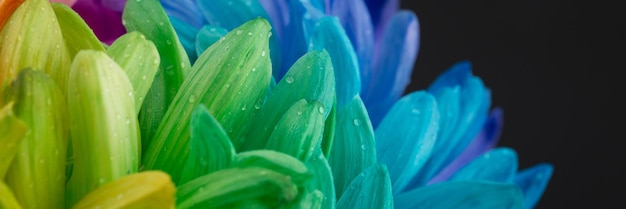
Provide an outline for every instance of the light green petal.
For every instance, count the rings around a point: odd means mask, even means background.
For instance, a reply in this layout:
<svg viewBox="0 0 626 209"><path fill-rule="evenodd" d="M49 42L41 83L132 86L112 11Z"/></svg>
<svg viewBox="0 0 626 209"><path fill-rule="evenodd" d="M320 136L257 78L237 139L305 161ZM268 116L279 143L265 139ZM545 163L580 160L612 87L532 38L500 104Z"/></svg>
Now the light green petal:
<svg viewBox="0 0 626 209"><path fill-rule="evenodd" d="M148 149L143 158L143 163L147 169L159 169L168 172L175 180L180 178L184 166L181 162L185 162L188 154L189 140L189 121L193 110L197 104L204 104L212 115L218 120L232 141L247 131L251 117L259 111L254 106L259 106L267 93L271 75L271 68L268 50L269 23L263 19L254 19L235 29L205 51L198 59L167 112L152 142L148 145Z"/></svg>
<svg viewBox="0 0 626 209"><path fill-rule="evenodd" d="M20 209L22 208L17 201L15 197L9 187L2 181L0 181L0 208L13 209Z"/></svg>
<svg viewBox="0 0 626 209"><path fill-rule="evenodd" d="M76 202L85 195L102 185L126 175L137 172L139 159L139 137L132 85L123 70L103 52L90 50L85 50L78 53L72 65L68 94L72 142L73 143L74 161L73 173L69 181L66 195L70 205Z"/></svg>
<svg viewBox="0 0 626 209"><path fill-rule="evenodd" d="M160 171L147 171L126 176L106 184L93 191L88 194L72 207L74 209L91 209L96 208L119 209L135 209L139 208L146 209L169 209L174 208L175 202L175 187L169 176L165 173Z"/></svg>
<svg viewBox="0 0 626 209"><path fill-rule="evenodd" d="M176 208L180 209L195 208L211 209L214 208L279 208L288 204L295 200L297 193L296 185L293 184L290 177L284 175L268 169L255 167L248 168L235 168L223 170L198 178L179 187L176 196L177 203Z"/></svg>
<svg viewBox="0 0 626 209"><path fill-rule="evenodd" d="M30 67L48 73L61 89L66 89L69 73L70 59L59 24L50 3L46 0L28 0L21 4L12 15L0 33L0 88L7 86L18 74L20 70Z"/></svg>
<svg viewBox="0 0 626 209"><path fill-rule="evenodd" d="M13 191L18 201L26 208L62 208L64 204L66 148L69 136L67 112L65 99L58 87L50 77L41 71L37 71L30 69L22 69L18 76L4 92L5 100L15 102L13 107L16 116L30 127L24 139L18 146L18 151L6 175L6 183Z"/></svg>
<svg viewBox="0 0 626 209"><path fill-rule="evenodd" d="M80 16L73 9L62 3L52 3L52 8L53 8L64 39L65 41L70 58L71 61L80 50L89 49L101 51L105 51L103 44L100 42L91 29Z"/></svg>
<svg viewBox="0 0 626 209"><path fill-rule="evenodd" d="M182 176L178 183L183 184L198 177L223 169L229 166L234 159L236 154L233 146L229 138L219 123L210 114L204 105L200 104L193 111L191 121L191 132L189 157L187 159Z"/></svg>
<svg viewBox="0 0 626 209"><path fill-rule="evenodd" d="M19 148L19 146L23 139L29 127L22 121L15 116L13 112L13 102L10 102L0 109L0 175L0 179L4 179L7 171Z"/></svg>
<svg viewBox="0 0 626 209"><path fill-rule="evenodd" d="M159 69L154 78L153 84L144 99L143 105L139 117L140 125L143 141L149 142L153 139L158 127L184 80L191 66L189 59L184 49L163 8L158 0L146 0L142 1L127 1L122 16L123 23L128 32L137 31L145 35L146 39L152 41L155 45L159 53L161 59Z"/></svg>
<svg viewBox="0 0 626 209"><path fill-rule="evenodd" d="M306 166L299 160L291 156L279 152L268 150L257 150L244 152L237 155L236 161L233 166L241 168L252 167L257 167L269 169L290 177L292 182L300 186L309 180L312 176Z"/></svg>
<svg viewBox="0 0 626 209"><path fill-rule="evenodd" d="M136 112L139 112L145 97L152 84L160 63L160 58L157 49L152 41L146 40L145 36L139 32L130 32L120 37L107 49L106 53L124 70L132 85L134 90Z"/></svg>
<svg viewBox="0 0 626 209"><path fill-rule="evenodd" d="M376 154L373 129L367 113L363 103L358 94L351 102L342 107L337 110L336 128L335 137L333 141L332 150L329 155L328 160L333 172L335 187L337 193L337 197L340 198L343 192L354 178L358 176L361 172L372 165L376 162Z"/></svg>

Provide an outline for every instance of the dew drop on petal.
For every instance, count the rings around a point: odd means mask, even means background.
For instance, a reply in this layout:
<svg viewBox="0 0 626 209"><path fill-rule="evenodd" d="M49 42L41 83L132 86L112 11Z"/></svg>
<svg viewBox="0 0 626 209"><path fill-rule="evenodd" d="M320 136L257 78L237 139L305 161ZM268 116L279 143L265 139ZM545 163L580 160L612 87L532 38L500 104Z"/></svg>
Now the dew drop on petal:
<svg viewBox="0 0 626 209"><path fill-rule="evenodd" d="M286 78L285 76L285 81L290 84L294 82L294 77L292 76L287 76Z"/></svg>

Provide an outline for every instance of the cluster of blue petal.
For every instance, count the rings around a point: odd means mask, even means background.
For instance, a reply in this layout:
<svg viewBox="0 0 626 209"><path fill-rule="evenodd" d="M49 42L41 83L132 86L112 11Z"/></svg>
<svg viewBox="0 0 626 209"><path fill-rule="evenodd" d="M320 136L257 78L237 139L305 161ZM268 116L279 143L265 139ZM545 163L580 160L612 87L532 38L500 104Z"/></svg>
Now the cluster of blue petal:
<svg viewBox="0 0 626 209"><path fill-rule="evenodd" d="M273 34L270 38L270 55L272 59L274 79L280 80L292 64L307 51L326 49L330 55L335 69L337 100L337 107L344 107L358 95L362 98L375 131L377 160L387 166L392 185L395 207L400 208L430 207L437 208L533 208L540 198L551 177L553 166L544 163L518 173L517 156L514 150L507 148L494 148L502 128L502 111L497 108L490 112L490 92L481 79L472 75L470 62L461 62L451 67L426 89L402 97L410 78L419 46L419 27L416 15L410 11L399 10L399 0L218 0L206 1L184 0L161 0L182 43L192 62L208 47L229 31L247 21L260 16L272 21Z"/></svg>

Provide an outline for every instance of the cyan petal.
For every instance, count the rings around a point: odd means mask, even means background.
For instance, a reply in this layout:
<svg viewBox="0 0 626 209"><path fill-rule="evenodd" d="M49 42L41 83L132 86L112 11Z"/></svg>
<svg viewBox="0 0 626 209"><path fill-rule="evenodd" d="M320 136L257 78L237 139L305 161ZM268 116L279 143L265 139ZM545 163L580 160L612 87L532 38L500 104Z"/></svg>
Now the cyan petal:
<svg viewBox="0 0 626 209"><path fill-rule="evenodd" d="M512 183L518 168L518 158L516 153L513 149L507 148L496 148L480 156L469 163L456 172L449 180L450 181L479 180L490 181L504 183Z"/></svg>
<svg viewBox="0 0 626 209"><path fill-rule="evenodd" d="M361 77L361 82L363 87L369 86L372 69L372 61L374 46L374 31L371 19L369 14L368 9L363 0L335 0L333 2L331 14L338 17L346 32L356 52L360 67ZM414 59L415 55L409 54L407 55L410 56ZM405 47L398 47L401 49ZM362 95L366 95L363 92Z"/></svg>
<svg viewBox="0 0 626 209"><path fill-rule="evenodd" d="M182 20L174 16L169 15L169 18L174 29L180 41L188 56L192 65L198 57L198 53L196 53L196 49L195 45L196 41L196 35L198 32L197 28Z"/></svg>
<svg viewBox="0 0 626 209"><path fill-rule="evenodd" d="M197 34L195 40L196 40L194 48L196 54L202 54L205 50L216 42L222 37L226 35L229 32L225 29L220 27L210 25L206 25L200 29Z"/></svg>
<svg viewBox="0 0 626 209"><path fill-rule="evenodd" d="M252 19L260 17L270 21L270 17L266 12L263 7L258 1L246 0L213 0L209 1L197 1L196 3L200 11L206 19L208 24L224 28L229 31ZM273 28L270 36L270 48L269 53L271 57L273 68L279 69L281 56L280 47L277 36L272 36L271 34L276 33Z"/></svg>
<svg viewBox="0 0 626 209"><path fill-rule="evenodd" d="M501 108L495 108L490 114L482 130L474 139L467 149L443 170L429 181L427 184L431 184L439 182L445 181L458 170L478 156L482 154L495 146L497 143L501 134L503 125L503 112Z"/></svg>
<svg viewBox="0 0 626 209"><path fill-rule="evenodd" d="M385 165L379 164L374 164L357 176L350 184L348 188L337 202L337 209L390 209L394 208L389 174Z"/></svg>
<svg viewBox="0 0 626 209"><path fill-rule="evenodd" d="M459 181L457 182L449 182L441 183L413 190L394 197L394 204L397 209L429 208L444 209L473 209L477 208L492 209L522 209L524 204L522 194L519 188L514 184L507 184L479 181Z"/></svg>
<svg viewBox="0 0 626 209"><path fill-rule="evenodd" d="M412 178L420 169L431 155L432 148L435 142L439 124L439 113L436 102L433 96L424 91L419 91L411 94L399 100L385 117L380 125L376 130L377 159L382 163L386 164L389 170L393 187L394 195L402 191Z"/></svg>
<svg viewBox="0 0 626 209"><path fill-rule="evenodd" d="M363 87L364 100L375 128L395 101L401 97L410 81L413 65L417 56L419 44L419 30L418 21L414 13L410 11L401 11L394 16L385 32L379 49L374 57L374 66L372 70L372 82Z"/></svg>
<svg viewBox="0 0 626 209"><path fill-rule="evenodd" d="M349 103L360 91L361 87L358 63L355 52L348 38L338 20L336 17L327 16L320 19L317 24L309 43L309 50L321 50L326 49L330 55L335 72L336 83L337 105L340 108Z"/></svg>
<svg viewBox="0 0 626 209"><path fill-rule="evenodd" d="M332 169L337 197L340 198L343 193L348 187L351 181L367 168L376 163L376 147L374 139L374 133L365 108L358 94L349 104L342 107L337 107L335 138L334 138L331 151L328 157L329 163Z"/></svg>
<svg viewBox="0 0 626 209"><path fill-rule="evenodd" d="M448 69L442 74L428 87L428 91L435 95L441 94L444 89L455 86L459 85L473 75L471 71L472 67L470 61L461 61L452 66Z"/></svg>
<svg viewBox="0 0 626 209"><path fill-rule="evenodd" d="M525 207L527 209L534 208L534 207L540 199L552 175L554 169L552 165L547 163L543 163L521 171L515 178L515 183L523 190Z"/></svg>
<svg viewBox="0 0 626 209"><path fill-rule="evenodd" d="M206 23L196 4L196 0L161 0L161 4L169 16L173 16L197 28L199 28Z"/></svg>

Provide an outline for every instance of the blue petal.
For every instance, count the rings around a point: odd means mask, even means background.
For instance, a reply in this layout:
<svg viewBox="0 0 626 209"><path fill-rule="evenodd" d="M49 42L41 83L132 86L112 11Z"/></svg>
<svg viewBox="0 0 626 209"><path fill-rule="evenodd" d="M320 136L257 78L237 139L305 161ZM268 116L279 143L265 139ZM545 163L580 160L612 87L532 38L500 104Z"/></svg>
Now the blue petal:
<svg viewBox="0 0 626 209"><path fill-rule="evenodd" d="M196 52L195 41L196 43L196 34L198 33L198 29L174 16L169 16L172 26L176 32L176 33L192 64L194 63L197 58L198 54Z"/></svg>
<svg viewBox="0 0 626 209"><path fill-rule="evenodd" d="M383 41L380 48L375 57L371 83L367 86L363 86L362 94L375 128L379 122L396 100L402 96L407 85L409 84L414 62L417 56L419 41L418 21L414 13L409 11L403 11L396 14L392 20L387 31L385 33Z"/></svg>
<svg viewBox="0 0 626 209"><path fill-rule="evenodd" d="M554 169L552 165L544 163L545 164L540 164L522 171L517 175L515 179L515 183L520 187L524 194L525 208L533 208L540 199L552 175Z"/></svg>
<svg viewBox="0 0 626 209"><path fill-rule="evenodd" d="M374 50L374 31L367 8L363 0L334 0L332 7L332 14L338 17L354 47L358 58L361 72L361 82L364 87L369 86L372 69L372 59ZM404 37L404 33L400 36ZM362 95L366 95L363 92Z"/></svg>
<svg viewBox="0 0 626 209"><path fill-rule="evenodd" d="M263 7L258 1L246 0L213 0L209 1L196 1L200 11L205 18L208 24L224 28L229 31L240 26L242 24L257 17L261 17L271 22L271 19ZM270 35L270 54L272 61L272 69L280 69L280 61L281 57L279 41L277 36ZM277 32L273 28L271 34L275 34ZM252 35L260 35L258 34L249 34Z"/></svg>
<svg viewBox="0 0 626 209"><path fill-rule="evenodd" d="M399 195L394 198L394 204L398 209L411 208L409 209L418 208L455 209L473 209L477 208L502 209L522 209L524 204L521 190L514 184L507 184L479 181L459 181L457 182L448 182L436 184L407 192Z"/></svg>
<svg viewBox="0 0 626 209"><path fill-rule="evenodd" d="M388 166L393 186L393 193L397 194L404 189L411 179L420 169L431 155L432 148L435 142L439 123L439 113L436 102L433 96L424 91L419 91L406 96L397 102L385 117L380 125L376 130L376 135L377 155L379 162L384 163Z"/></svg>
<svg viewBox="0 0 626 209"><path fill-rule="evenodd" d="M196 0L161 0L162 5L164 9L169 16L173 16L197 28L199 28L206 23L206 22L198 9L196 5Z"/></svg>
<svg viewBox="0 0 626 209"><path fill-rule="evenodd" d="M276 30L278 39L282 39L285 36L284 31L289 19L289 8L287 2L284 0L258 0L263 7L267 13L270 18L272 25L272 27Z"/></svg>
<svg viewBox="0 0 626 209"><path fill-rule="evenodd" d="M516 152L509 148L496 148L478 157L456 172L448 181L478 180L482 180L504 183L512 183L517 171L518 165L518 158Z"/></svg>
<svg viewBox="0 0 626 209"><path fill-rule="evenodd" d="M200 55L208 48L216 42L222 37L228 33L229 32L225 29L220 27L210 25L206 25L199 30L197 34L196 39L197 40L194 47L194 53L196 53Z"/></svg>
<svg viewBox="0 0 626 209"><path fill-rule="evenodd" d="M376 164L369 167L353 180L348 188L337 202L337 209L347 209L349 208L354 209L393 209L393 198L391 190L391 185L387 169L384 165Z"/></svg>
<svg viewBox="0 0 626 209"><path fill-rule="evenodd" d="M309 50L321 50L326 49L330 55L335 72L336 84L337 106L342 107L347 104L359 93L361 88L360 84L358 62L352 46L337 18L328 16L320 19L316 26L309 43Z"/></svg>
<svg viewBox="0 0 626 209"><path fill-rule="evenodd" d="M465 150L474 137L478 134L486 120L487 116L487 112L490 105L490 93L481 80L477 77L471 76L469 69L469 65L460 64L455 66L438 79L434 83L429 90L439 101L439 110L447 115L442 115L442 120L437 139L433 152L438 154L431 156L423 170L412 180L409 188L412 188L423 185L439 173L455 159ZM445 88L459 88L460 92L458 100L458 106L450 100L450 91ZM458 107L458 113L453 115L447 112L450 109L455 111Z"/></svg>

